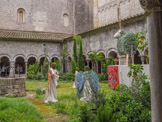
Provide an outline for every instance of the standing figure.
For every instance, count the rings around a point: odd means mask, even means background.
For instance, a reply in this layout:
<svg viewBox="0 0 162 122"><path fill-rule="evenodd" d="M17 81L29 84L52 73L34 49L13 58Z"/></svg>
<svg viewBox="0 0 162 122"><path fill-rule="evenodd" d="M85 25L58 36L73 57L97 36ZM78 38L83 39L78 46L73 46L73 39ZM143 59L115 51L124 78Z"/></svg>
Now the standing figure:
<svg viewBox="0 0 162 122"><path fill-rule="evenodd" d="M79 69L80 68L76 67L75 76L75 82L73 84L72 88L77 88L76 78L78 73Z"/></svg>
<svg viewBox="0 0 162 122"><path fill-rule="evenodd" d="M57 70L55 70L55 65L57 64L53 63L51 64L51 68L49 68L48 77L48 86L45 97L44 102L47 103L50 101L51 102L57 102L58 101L57 96L56 90L57 82L58 78L59 80L59 75L57 74Z"/></svg>
<svg viewBox="0 0 162 122"><path fill-rule="evenodd" d="M90 101L92 97L92 94L98 91L99 86L99 82L98 75L95 73L97 72L95 72L91 70L92 71L86 70L89 69L88 67L85 71L87 72L79 72L77 76L77 94L81 101ZM81 99L83 89L84 89L84 95Z"/></svg>

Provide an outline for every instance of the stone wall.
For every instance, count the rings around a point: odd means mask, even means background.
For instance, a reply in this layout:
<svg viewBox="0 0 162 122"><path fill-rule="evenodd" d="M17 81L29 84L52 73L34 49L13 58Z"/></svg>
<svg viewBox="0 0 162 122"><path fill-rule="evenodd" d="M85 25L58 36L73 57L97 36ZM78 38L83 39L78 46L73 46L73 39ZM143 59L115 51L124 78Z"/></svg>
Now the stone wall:
<svg viewBox="0 0 162 122"><path fill-rule="evenodd" d="M1 26L0 24L0 29L9 29L16 30L35 31L55 32L66 33L73 33L74 29L74 0L26 0L0 0L0 20ZM17 17L18 19L17 11L19 8L23 8L25 11L24 22L22 23L18 23ZM69 26L64 26L64 20L63 16L65 13L68 14L69 18Z"/></svg>
<svg viewBox="0 0 162 122"><path fill-rule="evenodd" d="M98 4L97 10L95 9L94 12L94 17L98 17L98 27L112 23L117 22L118 20L118 8L117 10L119 3L120 5L120 15L122 20L123 20L134 17L139 15L144 14L144 11L140 5L139 0L97 0L99 1L95 0L94 0L95 2L96 3L98 2L97 6ZM94 26L97 27L96 24L96 18L94 18ZM96 4L95 5L94 3L94 9L95 7L96 8Z"/></svg>
<svg viewBox="0 0 162 122"><path fill-rule="evenodd" d="M18 57L20 57L24 58L25 61L29 61L27 60L31 57L35 57L37 61L39 61L41 57L45 57L45 54L47 54L47 57L49 61L54 57L57 57L59 60L61 56L60 55L62 47L62 43L56 42L32 42L16 41L0 41L0 57L1 57L5 56L9 58L10 61L16 61L14 60Z"/></svg>
<svg viewBox="0 0 162 122"><path fill-rule="evenodd" d="M1 22L0 29L2 29L21 30L28 31L42 31L47 32L66 33L77 33L86 30L90 28L93 28L93 1L91 0L26 0L0 0L0 24ZM19 23L18 20L18 9L22 9L25 11L23 19L24 21L23 23ZM67 21L68 23L66 26L63 21ZM65 19L64 15L67 15Z"/></svg>
<svg viewBox="0 0 162 122"><path fill-rule="evenodd" d="M128 66L124 65L121 66L121 65L118 66L119 76L119 84L124 84L128 86L131 86L132 80L133 79L128 77L128 73L130 70L130 68ZM150 76L149 65L143 65L144 67L144 71L143 72L148 76Z"/></svg>
<svg viewBox="0 0 162 122"><path fill-rule="evenodd" d="M0 78L0 96L12 96L21 97L25 96L25 78Z"/></svg>
<svg viewBox="0 0 162 122"><path fill-rule="evenodd" d="M118 24L114 24L113 26L111 25L104 28L94 30L85 32L86 33L79 34L82 36L83 40L83 52L86 57L87 55L87 54L93 51L105 53L105 57L109 57L110 52L112 51L117 52L117 40L118 39L114 38L114 34L119 30ZM146 24L147 22L145 18L141 19L143 20L138 20L128 23L123 24L123 29L125 33L131 32L135 33L140 31L145 32L147 30L147 26ZM66 45L67 43L67 48L70 53L69 56L72 57L73 53L73 43L72 39L68 39Z"/></svg>

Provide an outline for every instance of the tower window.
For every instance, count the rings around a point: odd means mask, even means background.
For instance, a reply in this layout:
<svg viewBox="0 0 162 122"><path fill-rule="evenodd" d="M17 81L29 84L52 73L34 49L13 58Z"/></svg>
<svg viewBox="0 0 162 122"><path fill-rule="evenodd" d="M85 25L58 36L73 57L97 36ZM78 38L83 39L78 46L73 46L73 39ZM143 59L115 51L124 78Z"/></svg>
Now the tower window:
<svg viewBox="0 0 162 122"><path fill-rule="evenodd" d="M64 26L67 26L65 27L69 26L69 16L66 12L63 16L64 20Z"/></svg>
<svg viewBox="0 0 162 122"><path fill-rule="evenodd" d="M24 23L25 17L25 10L23 8L19 8L17 11L17 17L18 21L17 19L18 23Z"/></svg>

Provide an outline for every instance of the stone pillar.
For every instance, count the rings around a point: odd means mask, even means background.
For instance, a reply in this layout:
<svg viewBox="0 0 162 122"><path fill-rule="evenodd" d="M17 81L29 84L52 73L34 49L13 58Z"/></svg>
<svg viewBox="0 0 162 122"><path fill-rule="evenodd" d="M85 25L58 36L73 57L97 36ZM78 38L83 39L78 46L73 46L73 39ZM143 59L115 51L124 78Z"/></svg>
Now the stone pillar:
<svg viewBox="0 0 162 122"><path fill-rule="evenodd" d="M98 0L93 0L94 2L94 28L97 28L99 23L98 22Z"/></svg>
<svg viewBox="0 0 162 122"><path fill-rule="evenodd" d="M15 61L10 61L10 72L9 77L14 77L15 75Z"/></svg>
<svg viewBox="0 0 162 122"><path fill-rule="evenodd" d="M25 61L25 77L27 77L27 67L28 61Z"/></svg>
<svg viewBox="0 0 162 122"><path fill-rule="evenodd" d="M143 55L139 56L141 57L141 60L142 64L145 64L145 56Z"/></svg>
<svg viewBox="0 0 162 122"><path fill-rule="evenodd" d="M140 0L142 6L146 11L150 13L150 14L147 19L148 29L149 48L149 53L150 59L149 57L150 64L150 68L151 86L151 100L152 118L152 122L161 122L162 120L162 81L162 0Z"/></svg>
<svg viewBox="0 0 162 122"><path fill-rule="evenodd" d="M126 56L125 55L121 55L123 56L120 56L119 60L121 60L119 62L121 63L118 65L125 65L126 60Z"/></svg>

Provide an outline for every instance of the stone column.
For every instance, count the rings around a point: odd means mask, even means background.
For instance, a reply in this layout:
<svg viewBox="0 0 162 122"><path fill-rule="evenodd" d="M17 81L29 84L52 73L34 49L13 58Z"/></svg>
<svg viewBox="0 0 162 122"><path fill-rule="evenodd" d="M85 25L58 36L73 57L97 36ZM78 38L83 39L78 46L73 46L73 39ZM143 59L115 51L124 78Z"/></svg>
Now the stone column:
<svg viewBox="0 0 162 122"><path fill-rule="evenodd" d="M25 77L27 77L27 67L28 61L25 61Z"/></svg>
<svg viewBox="0 0 162 122"><path fill-rule="evenodd" d="M15 75L15 61L10 61L10 72L9 77L14 77Z"/></svg>
<svg viewBox="0 0 162 122"><path fill-rule="evenodd" d="M149 48L149 53L150 59L149 57L150 64L150 68L151 86L151 100L152 118L152 122L161 122L162 120L162 81L162 0L140 0L142 6L146 11L150 13L150 14L147 19L148 29Z"/></svg>
<svg viewBox="0 0 162 122"><path fill-rule="evenodd" d="M127 56L123 55L119 57L119 60L120 64L118 65L125 65L126 59L126 57Z"/></svg>

